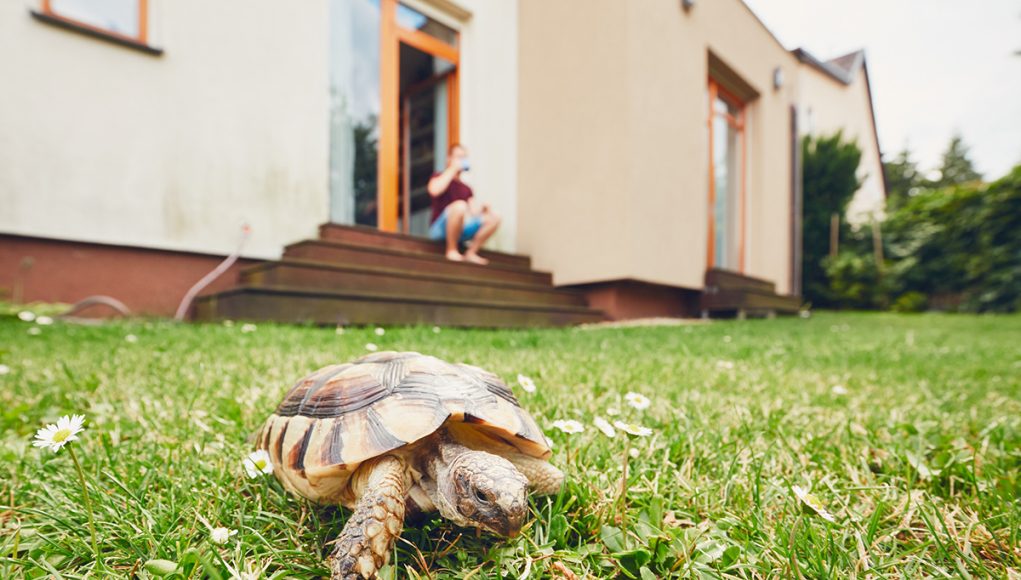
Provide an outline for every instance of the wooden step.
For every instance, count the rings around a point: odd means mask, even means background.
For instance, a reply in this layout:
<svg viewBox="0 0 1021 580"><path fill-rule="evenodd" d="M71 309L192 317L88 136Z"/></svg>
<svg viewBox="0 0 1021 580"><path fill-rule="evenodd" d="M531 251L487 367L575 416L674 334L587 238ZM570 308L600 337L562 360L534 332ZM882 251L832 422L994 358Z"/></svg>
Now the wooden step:
<svg viewBox="0 0 1021 580"><path fill-rule="evenodd" d="M454 299L482 300L535 305L586 306L587 302L582 294L574 291L556 289L549 286L501 282L483 279L441 275L428 271L411 271L376 267L340 265L301 260L286 259L278 262L267 262L247 268L241 272L241 283L249 286L294 287L351 292L401 294L405 296L426 299L435 297Z"/></svg>
<svg viewBox="0 0 1021 580"><path fill-rule="evenodd" d="M336 241L358 246L376 248L385 248L440 256L444 254L445 246L442 242L438 242L425 238L387 232L366 226L356 226L327 223L319 227L320 239ZM479 254L495 263L528 271L531 267L531 259L527 256L485 250Z"/></svg>
<svg viewBox="0 0 1021 580"><path fill-rule="evenodd" d="M198 298L195 307L195 319L209 321L224 319L324 324L358 324L427 325L480 327L517 327L558 326L600 321L604 319L601 312L581 307L559 306L532 306L480 300L420 299L406 296L375 293L341 292L294 288L241 286L224 292Z"/></svg>
<svg viewBox="0 0 1021 580"><path fill-rule="evenodd" d="M552 285L551 273L532 270L524 270L517 267L494 263L484 266L474 264L448 261L444 256L386 248L355 245L329 240L306 240L285 247L283 257L289 259L299 259L351 266L374 266L412 271L431 272L443 275L475 278L482 280L510 282L538 285Z"/></svg>
<svg viewBox="0 0 1021 580"><path fill-rule="evenodd" d="M749 290L772 294L775 294L775 284L771 281L746 275L736 272L720 269L711 269L706 272L705 279L705 287L708 293L712 289L716 289L720 291L737 290Z"/></svg>
<svg viewBox="0 0 1021 580"><path fill-rule="evenodd" d="M800 308L802 302L800 297L775 294L749 290L726 290L713 293L706 292L701 297L700 304L703 311L710 312L738 311L759 312L796 313Z"/></svg>

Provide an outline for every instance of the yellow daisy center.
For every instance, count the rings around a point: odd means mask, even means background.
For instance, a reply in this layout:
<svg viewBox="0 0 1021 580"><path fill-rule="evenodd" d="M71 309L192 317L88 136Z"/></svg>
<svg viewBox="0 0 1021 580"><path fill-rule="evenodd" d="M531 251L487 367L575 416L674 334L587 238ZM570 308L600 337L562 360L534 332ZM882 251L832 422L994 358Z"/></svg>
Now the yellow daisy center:
<svg viewBox="0 0 1021 580"><path fill-rule="evenodd" d="M262 459L258 459L253 462L255 466L258 470L264 470L266 466L266 460Z"/></svg>
<svg viewBox="0 0 1021 580"><path fill-rule="evenodd" d="M64 442L72 433L70 429L66 428L57 430L54 434L52 438L53 442L58 443Z"/></svg>

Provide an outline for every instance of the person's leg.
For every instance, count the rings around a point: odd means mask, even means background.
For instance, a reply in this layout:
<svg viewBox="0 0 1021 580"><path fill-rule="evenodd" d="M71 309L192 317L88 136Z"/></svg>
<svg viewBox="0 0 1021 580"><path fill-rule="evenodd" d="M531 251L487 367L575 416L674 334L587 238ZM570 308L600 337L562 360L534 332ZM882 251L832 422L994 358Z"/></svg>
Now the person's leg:
<svg viewBox="0 0 1021 580"><path fill-rule="evenodd" d="M468 206L466 202L462 200L458 200L448 205L445 209L447 217L446 242L446 258L453 261L463 261L464 258L458 250L458 243L462 233L465 217L468 210Z"/></svg>
<svg viewBox="0 0 1021 580"><path fill-rule="evenodd" d="M495 232L498 228L501 222L500 216L493 212L488 212L482 215L482 224L478 232L471 241L464 255L464 259L471 262L484 265L490 262L486 259L478 255L478 253L484 244Z"/></svg>

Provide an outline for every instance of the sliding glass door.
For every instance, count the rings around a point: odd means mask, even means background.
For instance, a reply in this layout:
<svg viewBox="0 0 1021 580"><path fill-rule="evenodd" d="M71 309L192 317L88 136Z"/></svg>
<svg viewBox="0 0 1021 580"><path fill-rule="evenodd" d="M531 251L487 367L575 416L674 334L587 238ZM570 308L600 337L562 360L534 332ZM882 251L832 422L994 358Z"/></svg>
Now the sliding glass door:
<svg viewBox="0 0 1021 580"><path fill-rule="evenodd" d="M742 102L710 79L709 84L710 107L708 124L709 128L709 214L708 267L744 272L745 192L746 139L745 132L745 108Z"/></svg>

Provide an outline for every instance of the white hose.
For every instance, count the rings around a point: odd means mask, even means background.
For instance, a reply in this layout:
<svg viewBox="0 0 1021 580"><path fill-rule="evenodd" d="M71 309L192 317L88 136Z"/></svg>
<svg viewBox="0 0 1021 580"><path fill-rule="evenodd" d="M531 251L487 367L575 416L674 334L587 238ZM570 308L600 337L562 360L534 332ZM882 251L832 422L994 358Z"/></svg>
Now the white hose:
<svg viewBox="0 0 1021 580"><path fill-rule="evenodd" d="M183 321L196 295L212 282L226 271L237 261L246 242L249 236L251 229L247 223L242 226L242 234L236 250L230 255L213 270L207 274L188 290L181 302L178 308L174 319L178 321Z"/></svg>

